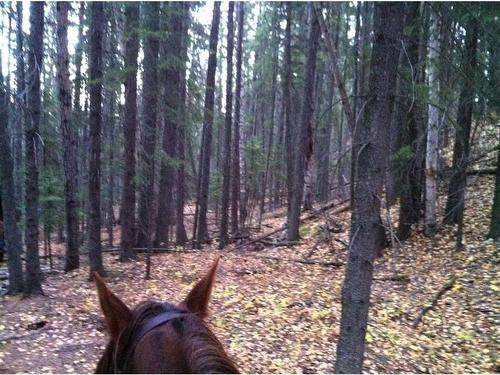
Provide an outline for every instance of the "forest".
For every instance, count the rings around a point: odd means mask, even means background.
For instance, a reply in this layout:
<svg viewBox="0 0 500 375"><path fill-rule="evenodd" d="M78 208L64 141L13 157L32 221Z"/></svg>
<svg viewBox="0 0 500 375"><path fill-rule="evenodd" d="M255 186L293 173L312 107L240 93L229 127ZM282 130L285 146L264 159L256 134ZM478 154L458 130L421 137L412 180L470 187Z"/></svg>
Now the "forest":
<svg viewBox="0 0 500 375"><path fill-rule="evenodd" d="M0 373L178 372L311 373L500 373L500 266L500 6L494 2L269 2L263 1L185 2L1 2L0 16Z"/></svg>

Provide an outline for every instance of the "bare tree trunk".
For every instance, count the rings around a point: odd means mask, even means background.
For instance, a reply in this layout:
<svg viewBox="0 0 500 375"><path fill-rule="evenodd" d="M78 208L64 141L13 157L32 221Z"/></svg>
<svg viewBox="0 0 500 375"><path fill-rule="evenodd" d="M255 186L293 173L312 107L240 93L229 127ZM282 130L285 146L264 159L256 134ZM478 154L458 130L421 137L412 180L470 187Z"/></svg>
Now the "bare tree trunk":
<svg viewBox="0 0 500 375"><path fill-rule="evenodd" d="M30 121L26 125L26 153L25 157L26 181L26 278L25 291L26 295L37 294L43 294L41 283L41 275L38 244L39 240L39 192L37 156L39 152L39 130L41 111L40 74L43 61L44 2L33 2L30 6L30 32L28 66L29 72L28 81L31 89L28 93L27 100Z"/></svg>
<svg viewBox="0 0 500 375"><path fill-rule="evenodd" d="M78 174L77 161L76 157L77 153L76 136L71 121L71 85L69 75L69 65L68 42L67 32L68 28L68 11L70 6L68 2L57 2L57 37L58 41L57 46L57 69L58 93L60 109L60 124L62 136L63 149L63 157L65 176L65 200L66 208L65 212L66 226L66 256L65 271L67 272L79 267L78 195L77 178Z"/></svg>
<svg viewBox="0 0 500 375"><path fill-rule="evenodd" d="M231 207L231 227L233 236L238 232L239 226L239 213L238 208L240 197L240 126L241 96L242 74L242 55L244 12L244 2L240 1L238 4L238 29L236 57L236 78L234 122L234 135L232 156Z"/></svg>
<svg viewBox="0 0 500 375"><path fill-rule="evenodd" d="M23 6L21 0L16 3L16 54L17 58L16 67L16 112L14 138L14 172L15 194L17 205L17 210L21 209L24 205L24 171L23 167L24 157L23 137L24 131L24 125L26 117L26 113L25 108L26 104L25 83L25 72L23 48L23 43L24 39L22 27L23 11Z"/></svg>
<svg viewBox="0 0 500 375"><path fill-rule="evenodd" d="M138 31L139 23L139 3L126 3L125 8L125 51L124 64L126 73L125 84L125 110L124 137L125 141L124 154L124 161L125 169L123 179L123 186L121 210L120 214L121 228L120 261L127 261L136 257L136 255L133 249L135 243L136 225L135 226L136 188L135 179L136 177L135 168L137 120L137 70L138 66L137 62L139 47Z"/></svg>
<svg viewBox="0 0 500 375"><path fill-rule="evenodd" d="M223 180L221 202L221 218L220 231L219 248L222 249L228 244L229 240L228 235L229 217L228 215L230 199L231 158L232 116L233 82L232 84L233 66L234 27L233 24L234 2L229 2L228 11L228 16L227 55L227 69L226 92L225 120L224 139L223 175Z"/></svg>
<svg viewBox="0 0 500 375"><path fill-rule="evenodd" d="M380 207L386 162L389 129L397 71L397 65L402 27L401 18L404 13L404 3L387 3L377 2L375 8L374 41L367 103L363 120L359 122L355 142L361 142L362 146L357 154L357 171L352 212L348 260L342 295L342 310L340 335L337 347L336 373L361 373L363 360L374 262L381 233L380 228Z"/></svg>
<svg viewBox="0 0 500 375"><path fill-rule="evenodd" d="M496 239L500 238L500 143L497 153L497 167L495 176L495 182L494 195L492 207L491 212L491 218L489 231L486 238L491 238Z"/></svg>
<svg viewBox="0 0 500 375"><path fill-rule="evenodd" d="M208 236L207 219L210 167L210 158L212 139L213 113L214 107L215 74L217 62L217 48L219 27L220 15L220 2L215 2L210 37L208 66L206 83L205 102L203 126L202 147L200 158L200 165L199 172L200 176L199 207L198 217L195 218L198 224L195 247L199 247L206 241Z"/></svg>
<svg viewBox="0 0 500 375"><path fill-rule="evenodd" d="M437 230L437 179L439 148L439 111L437 107L439 99L438 92L438 84L439 30L439 20L436 14L432 12L431 19L431 25L429 45L429 95L430 99L427 129L426 164L425 177L426 181L425 200L425 234L428 236L434 236Z"/></svg>
<svg viewBox="0 0 500 375"><path fill-rule="evenodd" d="M186 73L187 75L186 63L188 59L189 22L190 2L183 2L183 13L182 17L183 21L182 29L181 78L181 84L180 121L178 131L177 154L180 164L177 170L177 184L176 207L176 243L183 246L188 240L184 224L185 187L185 169L186 159L185 150L187 119L186 108Z"/></svg>
<svg viewBox="0 0 500 375"><path fill-rule="evenodd" d="M11 149L9 142L10 137L8 133L8 120L9 116L8 109L9 102L4 87L4 82L0 66L0 182L0 205L2 208L2 216L5 226L5 236L8 259L9 284L8 289L8 294L17 294L23 292L24 288L21 256L22 250L21 234L16 220L18 207L16 203L14 178L13 173L13 163ZM4 232L4 228L0 228L0 231Z"/></svg>
<svg viewBox="0 0 500 375"><path fill-rule="evenodd" d="M310 28L308 41L309 46L305 68L305 78L300 133L297 139L297 147L294 160L294 176L292 180L292 186L288 186L292 189L291 200L288 215L287 241L296 241L299 237L299 229L301 205L304 185L304 178L312 151L312 126L314 107L314 81L316 66L316 61L320 32L320 26L311 2L308 11L309 11Z"/></svg>
<svg viewBox="0 0 500 375"><path fill-rule="evenodd" d="M470 149L470 136L474 99L476 90L475 87L476 83L475 80L477 64L478 24L473 19L466 24L465 49L463 55L463 60L462 64L464 71L463 80L459 100L457 118L457 125L453 156L452 176L450 180L444 222L446 224L455 224L459 223L463 220L464 202L466 183L466 172Z"/></svg>
<svg viewBox="0 0 500 375"><path fill-rule="evenodd" d="M183 37L183 13L184 11L182 3L171 3L169 10L168 27L170 31L170 36L163 46L162 52L164 59L176 61L170 64L161 72L164 78L165 98L165 105L166 109L164 122L163 135L163 150L165 159L161 166L159 196L159 202L155 244L168 243L169 239L169 227L173 222L172 218L175 218L174 191L176 172L174 166L174 160L176 157L176 153L178 129L182 123L182 63L178 57L179 53L182 49Z"/></svg>
<svg viewBox="0 0 500 375"><path fill-rule="evenodd" d="M292 2L286 2L286 23L284 47L282 89L283 95L283 105L285 128L286 169L287 201L287 212L289 212L292 198L291 197L292 191L291 187L293 183L293 171L294 167L293 162L294 127L294 123L292 117L292 108L291 91L293 75L292 74L292 52L291 43L292 35L291 31L292 19ZM287 225L289 225L289 219L287 216Z"/></svg>
<svg viewBox="0 0 500 375"><path fill-rule="evenodd" d="M151 240L153 225L152 221L154 208L153 208L155 169L155 147L157 134L156 129L157 118L158 88L159 90L158 77L159 41L157 34L159 29L160 7L160 3L154 2L146 2L142 4L144 13L143 22L143 29L148 30L148 33L144 41L144 57L143 64L144 68L143 83L143 103L142 107L143 113L143 125L141 135L141 145L139 149L139 155L141 163L141 181L139 191L139 208L137 238L137 247L147 247Z"/></svg>
<svg viewBox="0 0 500 375"><path fill-rule="evenodd" d="M90 266L90 277L92 280L94 271L104 276L104 269L102 260L101 239L101 207L100 200L101 186L100 182L101 150L102 110L101 108L102 96L102 83L103 35L105 22L103 6L103 2L91 2L90 7L89 48L89 95L90 99L89 134L89 166L88 189L89 200L88 237L89 260Z"/></svg>

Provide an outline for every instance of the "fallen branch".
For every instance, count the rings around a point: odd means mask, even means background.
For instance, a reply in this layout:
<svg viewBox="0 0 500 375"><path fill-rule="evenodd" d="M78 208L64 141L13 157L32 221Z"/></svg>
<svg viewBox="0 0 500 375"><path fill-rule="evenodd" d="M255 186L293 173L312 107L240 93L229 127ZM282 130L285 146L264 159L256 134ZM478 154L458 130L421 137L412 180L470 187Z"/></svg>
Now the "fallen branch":
<svg viewBox="0 0 500 375"><path fill-rule="evenodd" d="M453 276L436 294L433 299L432 299L430 304L422 308L417 316L414 320L412 326L414 328L416 328L421 322L425 314L429 311L435 307L439 299L449 290L453 287L457 279L457 276Z"/></svg>
<svg viewBox="0 0 500 375"><path fill-rule="evenodd" d="M497 171L497 169L495 168L491 168L487 169L471 170L467 171L467 175L495 175Z"/></svg>
<svg viewBox="0 0 500 375"><path fill-rule="evenodd" d="M374 278L373 280L380 281L386 281L405 282L409 282L411 281L409 276L407 275L393 275L389 276L386 276L378 278Z"/></svg>
<svg viewBox="0 0 500 375"><path fill-rule="evenodd" d="M263 239L258 241L259 242L267 246L282 247L293 246L298 244L298 241L284 241L276 242Z"/></svg>
<svg viewBox="0 0 500 375"><path fill-rule="evenodd" d="M304 259L298 259L286 258L270 256L258 256L254 258L261 258L275 260L291 262L314 265L340 267L344 265L344 263L340 262L325 262L312 260Z"/></svg>
<svg viewBox="0 0 500 375"><path fill-rule="evenodd" d="M332 202L320 208L300 219L300 222L304 222L316 217L321 213L330 209L336 206L340 206L345 204L349 202L349 198L339 203ZM238 245L234 248L238 249L243 247L254 243L259 242L269 237L286 229L286 224L276 229L266 233L254 239L244 243ZM347 211L350 207L349 203L348 205L339 208L332 214L338 214Z"/></svg>

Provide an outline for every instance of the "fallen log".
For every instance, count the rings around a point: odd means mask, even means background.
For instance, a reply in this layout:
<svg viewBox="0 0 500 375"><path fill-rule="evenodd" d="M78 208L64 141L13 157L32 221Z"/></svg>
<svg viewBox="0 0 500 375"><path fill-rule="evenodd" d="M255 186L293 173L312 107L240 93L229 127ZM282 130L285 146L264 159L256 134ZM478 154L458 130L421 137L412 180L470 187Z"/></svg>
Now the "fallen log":
<svg viewBox="0 0 500 375"><path fill-rule="evenodd" d="M254 258L259 258L275 260L292 262L304 264L314 265L339 267L344 266L344 262L334 262L336 261L328 262L318 261L306 259L298 259L286 258L270 256L257 256Z"/></svg>
<svg viewBox="0 0 500 375"><path fill-rule="evenodd" d="M349 202L349 198L339 203L332 202L305 216L300 219L300 222L304 222L316 218L320 214L336 206L341 206ZM286 224L276 229L266 233L254 239L236 246L235 249L239 249L246 246L254 243L259 242L269 237L286 229ZM347 211L350 207L349 203L346 206L340 207L332 214L338 214Z"/></svg>
<svg viewBox="0 0 500 375"><path fill-rule="evenodd" d="M449 290L453 287L457 279L457 276L453 276L435 295L432 300L430 304L422 308L419 313L416 317L413 322L412 327L415 328L420 324L425 314L429 311L435 307L439 299Z"/></svg>

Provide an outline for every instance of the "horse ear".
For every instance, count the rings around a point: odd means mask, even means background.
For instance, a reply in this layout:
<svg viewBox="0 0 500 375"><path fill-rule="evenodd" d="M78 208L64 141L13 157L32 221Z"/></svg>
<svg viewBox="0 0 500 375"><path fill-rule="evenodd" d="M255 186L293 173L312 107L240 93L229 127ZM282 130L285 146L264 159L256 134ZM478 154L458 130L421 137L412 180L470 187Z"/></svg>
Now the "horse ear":
<svg viewBox="0 0 500 375"><path fill-rule="evenodd" d="M208 273L199 281L197 283L189 293L188 295L180 305L183 307L187 308L188 311L198 314L201 318L205 318L208 314L208 304L210 297L220 256L215 260L212 266Z"/></svg>
<svg viewBox="0 0 500 375"><path fill-rule="evenodd" d="M108 289L104 281L97 272L94 272L94 277L96 282L100 304L103 312L108 330L112 338L116 339L129 322L131 317L131 313L128 307L113 293Z"/></svg>

